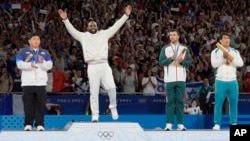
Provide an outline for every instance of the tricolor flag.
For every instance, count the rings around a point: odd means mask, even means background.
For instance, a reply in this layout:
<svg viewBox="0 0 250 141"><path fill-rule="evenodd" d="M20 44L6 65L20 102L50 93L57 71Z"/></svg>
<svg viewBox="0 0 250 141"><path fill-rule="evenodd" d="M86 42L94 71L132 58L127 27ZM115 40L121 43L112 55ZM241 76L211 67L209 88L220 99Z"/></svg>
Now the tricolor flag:
<svg viewBox="0 0 250 141"><path fill-rule="evenodd" d="M48 11L44 9L36 9L35 12L37 15L39 13L44 14L48 14Z"/></svg>
<svg viewBox="0 0 250 141"><path fill-rule="evenodd" d="M12 9L26 9L30 8L30 4L5 4L4 3L3 8L7 10Z"/></svg>
<svg viewBox="0 0 250 141"><path fill-rule="evenodd" d="M181 10L178 8L171 8L171 11L179 12Z"/></svg>

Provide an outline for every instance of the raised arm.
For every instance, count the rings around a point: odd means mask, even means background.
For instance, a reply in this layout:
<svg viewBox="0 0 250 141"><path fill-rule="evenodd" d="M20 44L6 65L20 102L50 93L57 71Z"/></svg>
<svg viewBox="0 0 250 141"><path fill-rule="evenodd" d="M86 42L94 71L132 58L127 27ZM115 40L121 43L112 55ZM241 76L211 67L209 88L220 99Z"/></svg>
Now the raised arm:
<svg viewBox="0 0 250 141"><path fill-rule="evenodd" d="M79 31L74 28L72 24L71 24L69 20L66 12L61 9L60 10L59 8L58 13L62 19L64 23L66 28L71 35L72 37L73 35L73 39L74 38L79 41L80 41L81 37L82 38L81 34L82 36L82 32Z"/></svg>
<svg viewBox="0 0 250 141"><path fill-rule="evenodd" d="M116 22L114 25L107 30L106 29L106 34L108 38L112 37L119 29L126 21L130 15L132 10L132 9L131 5L128 5L125 9L125 14L117 21Z"/></svg>

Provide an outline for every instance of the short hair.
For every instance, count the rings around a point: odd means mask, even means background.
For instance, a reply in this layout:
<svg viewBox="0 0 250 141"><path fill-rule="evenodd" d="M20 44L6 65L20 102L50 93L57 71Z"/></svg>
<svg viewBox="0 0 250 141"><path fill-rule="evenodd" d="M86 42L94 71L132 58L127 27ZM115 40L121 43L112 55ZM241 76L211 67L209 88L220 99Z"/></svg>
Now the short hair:
<svg viewBox="0 0 250 141"><path fill-rule="evenodd" d="M90 20L88 23L88 28L90 24L90 23L94 23L96 26L97 27L98 27L97 23L93 20Z"/></svg>
<svg viewBox="0 0 250 141"><path fill-rule="evenodd" d="M40 38L40 34L36 32L32 33L27 36L28 38L29 41L32 37L36 36L39 36Z"/></svg>
<svg viewBox="0 0 250 141"><path fill-rule="evenodd" d="M170 32L176 32L178 36L180 36L180 32L176 29L171 29Z"/></svg>
<svg viewBox="0 0 250 141"><path fill-rule="evenodd" d="M226 36L230 37L231 36L230 33L226 32L222 32L219 37L219 41L220 40L224 37L222 36Z"/></svg>

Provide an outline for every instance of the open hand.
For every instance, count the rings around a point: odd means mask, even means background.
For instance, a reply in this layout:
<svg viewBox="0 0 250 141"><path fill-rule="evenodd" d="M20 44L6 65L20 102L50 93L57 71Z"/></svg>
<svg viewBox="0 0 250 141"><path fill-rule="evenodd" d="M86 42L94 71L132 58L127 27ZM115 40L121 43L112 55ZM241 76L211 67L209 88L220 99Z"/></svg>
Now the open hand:
<svg viewBox="0 0 250 141"><path fill-rule="evenodd" d="M60 10L59 8L58 13L63 20L67 19L68 17L67 18L67 13L61 9Z"/></svg>
<svg viewBox="0 0 250 141"><path fill-rule="evenodd" d="M125 7L125 13L128 17L131 13L132 9L131 5L129 5Z"/></svg>

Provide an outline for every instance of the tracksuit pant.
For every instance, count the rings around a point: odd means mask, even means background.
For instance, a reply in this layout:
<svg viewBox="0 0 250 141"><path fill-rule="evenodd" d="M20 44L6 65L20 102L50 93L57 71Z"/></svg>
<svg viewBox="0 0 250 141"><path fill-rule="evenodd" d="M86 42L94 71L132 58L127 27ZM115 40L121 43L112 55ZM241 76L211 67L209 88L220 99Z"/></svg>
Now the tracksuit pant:
<svg viewBox="0 0 250 141"><path fill-rule="evenodd" d="M229 105L229 110L230 124L237 124L238 106L238 99L239 95L238 88L238 82L237 80L231 81L226 81L216 80L215 83L215 98L214 115L214 124L221 124L222 113L223 103L226 97L226 95L228 95Z"/></svg>
<svg viewBox="0 0 250 141"><path fill-rule="evenodd" d="M177 119L178 124L184 124L184 100L185 86L185 82L179 81L175 82L170 82L165 85L167 85L166 88L168 100L166 105L167 111L166 109L167 115L167 123L173 124L174 123L174 119L175 111L176 109L176 113Z"/></svg>
<svg viewBox="0 0 250 141"><path fill-rule="evenodd" d="M113 76L112 71L108 63L103 63L99 64L92 64L88 65L88 73L90 88L90 105L91 109L92 117L98 118L99 116L99 90L101 85L107 90L110 102L109 108L116 108L117 105L116 100L116 87Z"/></svg>
<svg viewBox="0 0 250 141"><path fill-rule="evenodd" d="M47 96L46 87L44 86L23 86L23 94L22 98L24 107L24 115L25 113L24 125L29 125L33 126L33 125L35 121L35 126L42 125L40 126L44 126L45 105L46 104Z"/></svg>

